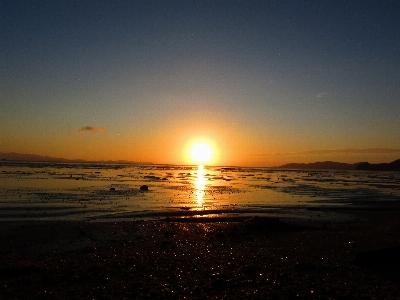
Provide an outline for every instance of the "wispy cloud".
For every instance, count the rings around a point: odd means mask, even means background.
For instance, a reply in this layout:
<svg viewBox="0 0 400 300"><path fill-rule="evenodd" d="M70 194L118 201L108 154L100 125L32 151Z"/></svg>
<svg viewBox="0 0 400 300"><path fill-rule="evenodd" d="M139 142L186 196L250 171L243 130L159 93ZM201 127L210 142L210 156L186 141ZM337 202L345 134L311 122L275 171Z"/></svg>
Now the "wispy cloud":
<svg viewBox="0 0 400 300"><path fill-rule="evenodd" d="M77 131L80 132L91 132L95 133L98 132L102 132L104 133L108 130L104 127L98 127L86 126L81 128Z"/></svg>
<svg viewBox="0 0 400 300"><path fill-rule="evenodd" d="M322 92L324 93L318 93L320 94L316 95L317 96L315 97L320 99L330 95L330 93L326 92Z"/></svg>

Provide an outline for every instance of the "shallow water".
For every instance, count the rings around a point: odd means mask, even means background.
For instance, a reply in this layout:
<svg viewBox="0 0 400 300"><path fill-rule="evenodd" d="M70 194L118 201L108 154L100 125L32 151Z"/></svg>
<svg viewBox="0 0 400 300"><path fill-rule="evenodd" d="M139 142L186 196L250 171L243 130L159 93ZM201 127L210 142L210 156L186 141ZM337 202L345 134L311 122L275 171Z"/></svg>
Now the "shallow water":
<svg viewBox="0 0 400 300"><path fill-rule="evenodd" d="M118 220L153 219L176 216L180 217L265 215L312 220L345 220L347 216L328 210L332 208L349 207L354 205L371 206L381 203L392 204L400 200L400 172L390 172L292 170L261 168L237 168L182 166L105 164L19 163L7 162L0 162L0 220L78 220L101 221ZM143 185L148 185L149 191L143 191L139 189Z"/></svg>

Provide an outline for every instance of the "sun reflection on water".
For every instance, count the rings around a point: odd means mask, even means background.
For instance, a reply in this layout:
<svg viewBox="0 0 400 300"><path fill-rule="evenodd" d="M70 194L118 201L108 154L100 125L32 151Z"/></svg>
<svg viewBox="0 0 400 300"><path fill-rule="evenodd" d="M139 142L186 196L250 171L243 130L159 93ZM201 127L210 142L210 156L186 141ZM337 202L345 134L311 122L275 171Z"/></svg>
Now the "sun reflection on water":
<svg viewBox="0 0 400 300"><path fill-rule="evenodd" d="M203 206L203 202L205 194L205 182L206 180L204 174L204 167L203 165L199 165L198 167L196 183L196 193L197 203L199 206Z"/></svg>

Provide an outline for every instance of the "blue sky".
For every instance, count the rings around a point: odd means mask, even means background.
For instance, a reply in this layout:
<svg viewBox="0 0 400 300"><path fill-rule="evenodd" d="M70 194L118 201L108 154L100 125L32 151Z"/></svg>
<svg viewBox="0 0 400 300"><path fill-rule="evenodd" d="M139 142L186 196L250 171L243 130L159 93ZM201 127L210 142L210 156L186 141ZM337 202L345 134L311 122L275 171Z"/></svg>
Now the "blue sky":
<svg viewBox="0 0 400 300"><path fill-rule="evenodd" d="M389 161L400 157L400 41L398 37L400 5L398 1L172 1L114 1L1 1L1 71L0 152L31 153L69 158L100 159L121 159L162 163L188 163L184 153L189 141L206 140L215 146L215 164L271 166L292 161L338 160L347 162L370 161ZM99 130L80 130L83 128L99 128Z"/></svg>

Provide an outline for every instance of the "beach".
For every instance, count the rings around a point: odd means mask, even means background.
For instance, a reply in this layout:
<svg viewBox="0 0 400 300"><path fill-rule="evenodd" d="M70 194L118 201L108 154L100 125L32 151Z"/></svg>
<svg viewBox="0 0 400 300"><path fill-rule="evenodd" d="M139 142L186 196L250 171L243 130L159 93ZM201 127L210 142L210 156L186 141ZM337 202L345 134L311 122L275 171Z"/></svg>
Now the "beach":
<svg viewBox="0 0 400 300"><path fill-rule="evenodd" d="M258 217L234 219L225 222L221 219L178 219L168 218L157 221L102 222L64 221L27 221L1 222L0 240L1 280L0 299L153 299L157 298L194 299L230 299L251 298L290 299L398 299L400 295L400 265L399 261L400 233L399 211L381 206L379 210L355 210L344 212L355 216L355 221L342 223L334 222L311 222L282 221L277 218Z"/></svg>
<svg viewBox="0 0 400 300"><path fill-rule="evenodd" d="M266 168L233 168L185 166L144 166L97 164L3 163L0 175L0 299L240 299L244 298L261 299L399 299L400 263L399 174L388 172L368 172L321 170L277 170ZM144 184L149 190L140 189Z"/></svg>

